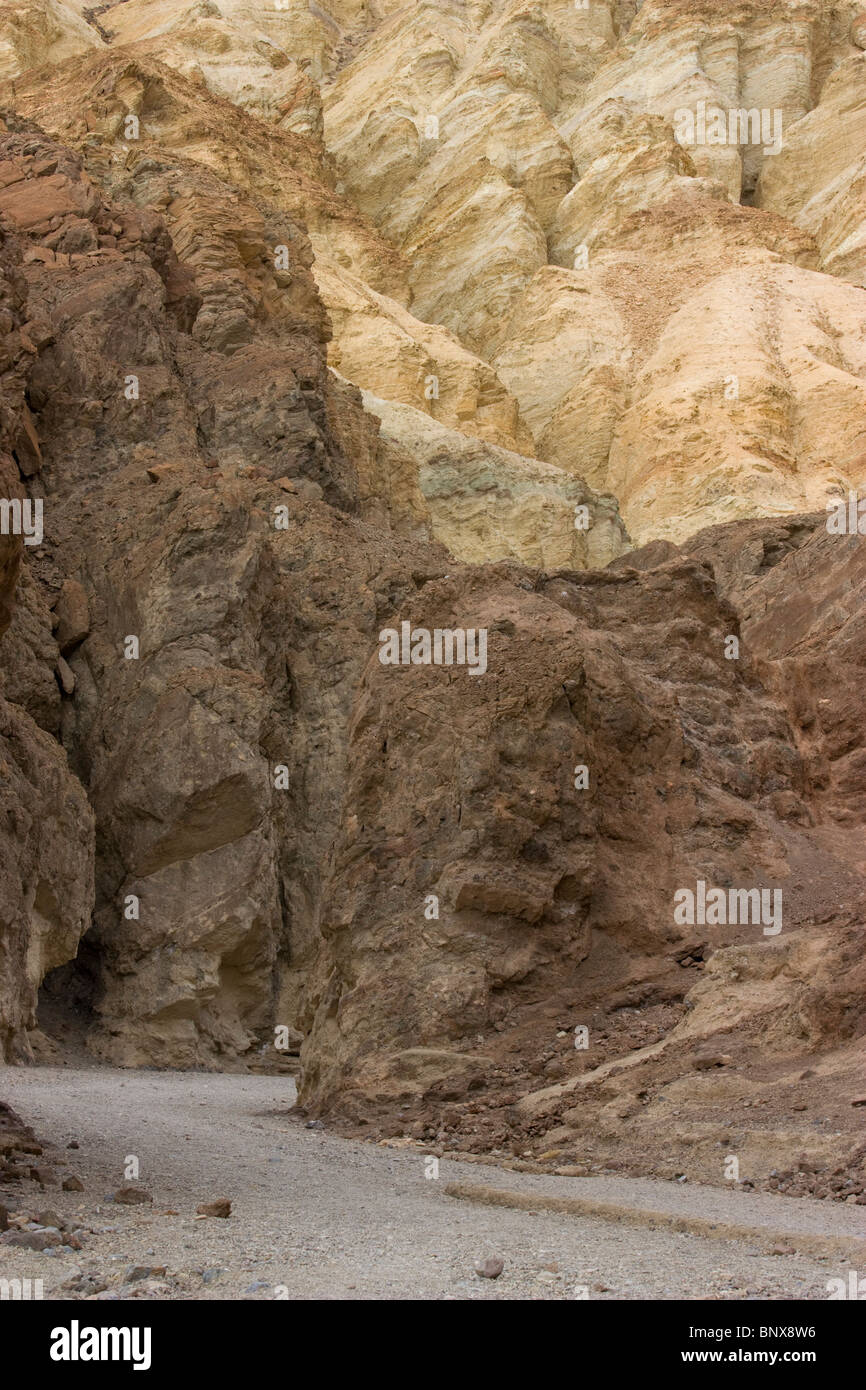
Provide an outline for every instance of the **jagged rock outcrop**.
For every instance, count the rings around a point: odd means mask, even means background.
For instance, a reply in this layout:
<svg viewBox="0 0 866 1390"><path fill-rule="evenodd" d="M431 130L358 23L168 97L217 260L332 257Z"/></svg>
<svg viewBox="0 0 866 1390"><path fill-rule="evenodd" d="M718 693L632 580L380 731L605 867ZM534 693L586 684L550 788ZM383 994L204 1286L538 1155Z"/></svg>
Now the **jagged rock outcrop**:
<svg viewBox="0 0 866 1390"><path fill-rule="evenodd" d="M593 1022L599 1042L584 1060L553 1050L548 1074L567 1078L528 1093L490 1119L537 1152L557 1148L560 1157L578 1152L637 1167L639 1151L658 1151L659 1133L666 1134L665 1173L681 1164L713 1181L718 1172L719 1111L725 1115L726 1134L753 1182L769 1189L855 1199L865 1177L862 1132L851 1111L862 1077L864 967L861 935L866 885L859 847L863 820L862 663L858 633L861 594L866 577L860 536L828 532L825 517L803 516L782 521L742 523L703 531L682 550L657 542L616 562L614 569L653 575L687 555L711 571L719 594L737 610L742 641L769 696L787 713L789 753L798 763L800 795L810 811L805 823L796 811L781 830L788 872L784 885L784 928L774 939L730 942L719 928L705 927L672 959L666 980L656 956L643 976L634 957L612 992L605 946L600 948L598 973L573 990L571 1017ZM805 1133L797 1126L797 1113L824 1117ZM685 1004L663 1017L665 994ZM477 1119L455 1115L455 1129L466 1131ZM788 795L778 792L777 811Z"/></svg>
<svg viewBox="0 0 866 1390"><path fill-rule="evenodd" d="M369 665L356 711L350 760L350 799L322 924L327 948L318 961L320 1001L307 1042L302 1096L310 1108L380 1132L435 1137L444 1148L508 1151L561 1164L588 1161L674 1173L683 1168L718 1181L719 1111L751 1181L778 1186L795 1144L808 1173L828 1172L848 1160L862 1179L862 1136L851 1108L862 1070L862 926L866 881L856 845L862 832L862 742L854 709L862 707L857 608L841 599L866 583L866 563L856 537L830 535L822 516L739 524L702 532L685 551L661 542L623 557L605 574L531 576L516 570L476 571L470 595L439 583L444 623L456 610L489 622L492 682ZM698 883L772 886L781 892L779 933L756 923L676 924L675 892ZM803 1134L789 1108L829 1117L819 1133ZM444 706L449 730L447 761L430 713ZM589 787L576 791L571 771L588 767ZM739 634L740 656L726 661L726 641ZM575 1029L588 1029L589 1046L576 1051ZM414 775L419 791L407 804L405 785Z"/></svg>
<svg viewBox="0 0 866 1390"><path fill-rule="evenodd" d="M101 37L72 7L61 0L24 0L24 3L5 6L0 21L0 79L5 83L39 64L61 62L70 57L83 55L103 46Z"/></svg>
<svg viewBox="0 0 866 1390"><path fill-rule="evenodd" d="M72 959L89 924L93 898L94 818L84 790L69 771L63 749L15 700L20 697L14 678L0 684L0 1062L28 1054L26 1031L35 1027L37 992L46 973ZM28 373L42 329L35 320L21 269L21 251L6 222L0 220L0 514L0 638L11 622L22 550L32 547L53 519L44 515L41 489L36 482L37 510L21 481L38 475L39 442L25 394ZM55 675L63 661L48 628L43 637L43 699L55 732L59 692ZM0 182L9 180L8 164L0 163ZM38 163L32 156L24 161L24 170Z"/></svg>
<svg viewBox="0 0 866 1390"><path fill-rule="evenodd" d="M349 754L349 796L322 921L327 949L318 965L324 992L306 1048L303 1100L351 1107L353 1086L365 1108L380 1092L412 1096L400 1054L484 1033L566 978L575 979L596 930L633 952L672 954L688 942L673 921L673 892L692 879L778 882L788 876L779 822L808 820L798 792L804 778L782 718L768 700L747 661L725 661L725 643L737 621L700 566L679 562L649 573L532 575L479 569L470 579L432 585L400 614L417 626L487 628L488 672L477 676L426 667L397 669L370 660L355 708ZM425 899L437 898L438 917L425 921Z"/></svg>
<svg viewBox="0 0 866 1390"><path fill-rule="evenodd" d="M865 54L861 52L847 59L828 78L817 106L789 128L781 155L764 165L756 192L755 205L778 213L813 234L820 251L820 269L866 289L866 97L864 93ZM851 37L866 30L863 18Z"/></svg>
<svg viewBox="0 0 866 1390"><path fill-rule="evenodd" d="M784 519L773 524L753 522L736 530L712 528L693 538L686 551L712 565L722 590L744 617L744 630L750 649L760 656L764 678L781 705L787 709L796 746L809 772L809 797L821 822L854 828L866 813L866 783L863 779L865 753L860 709L864 660L860 638L864 574L862 533L850 530L852 507L850 494L841 498L846 525L844 532L833 531L829 517Z"/></svg>
<svg viewBox="0 0 866 1390"><path fill-rule="evenodd" d="M314 774L309 762L280 805L274 769L285 764L298 776L288 727L303 722L303 697L286 664L289 618L278 600L282 554L290 569L295 566L293 515L356 509L358 484L327 424L324 320L309 273L310 247L291 223L279 233L293 249L288 296L264 285L265 243L247 232L243 245L263 316L271 296L276 306L257 343L236 331L247 282L203 275L200 293L156 215L108 206L72 155L27 132L5 136L3 155L26 173L5 188L3 209L27 237L26 272L30 309L46 327L47 345L29 372L28 391L45 435L43 472L53 519L48 575L63 557L67 657L77 696L63 717L62 737L90 794L100 828L96 921L84 954L100 958L93 1003L100 1023L94 1047L119 1060L187 1064L244 1052L272 1022L278 951L289 952L285 918L294 916L303 891L295 873L287 895L279 861L294 858L293 836L276 828ZM71 610L69 581L87 596L87 631ZM36 177L27 179L24 150L30 149Z"/></svg>
<svg viewBox="0 0 866 1390"><path fill-rule="evenodd" d="M385 401L365 391L363 398L366 410L381 422L380 438L392 447L393 457L405 456L419 489L432 534L458 559L474 564L489 559L514 559L543 568L601 568L630 547L614 497L597 495L580 479L573 479L559 469L470 438L454 429L448 429L418 409Z"/></svg>

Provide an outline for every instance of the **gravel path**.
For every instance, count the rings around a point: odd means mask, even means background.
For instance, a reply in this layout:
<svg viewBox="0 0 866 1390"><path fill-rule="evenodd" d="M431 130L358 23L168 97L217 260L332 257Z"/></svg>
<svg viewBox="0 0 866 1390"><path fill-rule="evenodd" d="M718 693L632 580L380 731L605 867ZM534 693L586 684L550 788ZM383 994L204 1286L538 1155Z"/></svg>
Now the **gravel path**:
<svg viewBox="0 0 866 1390"><path fill-rule="evenodd" d="M4 1070L0 1092L68 1162L61 1173L75 1172L85 1183L85 1192L40 1191L30 1183L0 1193L9 1210L48 1208L90 1230L81 1253L56 1255L0 1247L0 1277L42 1277L47 1298L77 1274L100 1276L77 1296L107 1280L106 1296L171 1298L546 1299L574 1298L629 1299L827 1298L827 1279L848 1276L849 1264L841 1257L767 1253L766 1229L866 1239L866 1209L616 1176L572 1179L513 1173L489 1166L440 1160L438 1178L426 1178L423 1152L345 1140L305 1126L290 1114L294 1087L289 1079L262 1076L44 1067ZM445 1195L452 1181L531 1193L577 1196L754 1226L756 1239L723 1240L564 1214L487 1206ZM141 1184L153 1195L153 1205L124 1206L105 1200L122 1183L128 1154L139 1158ZM196 1205L226 1196L234 1203L230 1219L195 1219ZM475 1275L474 1262L497 1255L506 1267L495 1282ZM167 1272L127 1282L133 1265Z"/></svg>

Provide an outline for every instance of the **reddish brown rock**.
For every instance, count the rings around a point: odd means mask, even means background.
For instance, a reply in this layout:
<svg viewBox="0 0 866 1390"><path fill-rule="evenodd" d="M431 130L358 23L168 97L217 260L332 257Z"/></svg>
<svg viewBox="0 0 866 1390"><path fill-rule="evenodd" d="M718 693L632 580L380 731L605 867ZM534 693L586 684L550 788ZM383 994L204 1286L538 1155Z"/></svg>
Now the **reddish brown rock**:
<svg viewBox="0 0 866 1390"><path fill-rule="evenodd" d="M113 1194L113 1200L117 1203L124 1205L138 1205L152 1203L153 1199L151 1194L145 1189L137 1187L131 1184L120 1186Z"/></svg>
<svg viewBox="0 0 866 1390"><path fill-rule="evenodd" d="M86 593L82 585L75 579L67 578L62 584L54 610L58 621L55 633L55 639L62 653L66 655L88 635L90 628L89 606Z"/></svg>
<svg viewBox="0 0 866 1390"><path fill-rule="evenodd" d="M232 1205L231 1200L224 1198L207 1203L203 1203L197 1206L196 1210L198 1216L207 1218L208 1217L225 1219L231 1215Z"/></svg>
<svg viewBox="0 0 866 1390"><path fill-rule="evenodd" d="M39 1252L56 1247L63 1244L63 1238L57 1231L9 1231L0 1238L0 1244Z"/></svg>
<svg viewBox="0 0 866 1390"><path fill-rule="evenodd" d="M34 1027L37 991L46 972L72 958L89 921L93 895L93 820L84 790L69 771L64 750L18 705L0 698L0 816L4 829L0 845L0 1059L27 1054L25 1030ZM0 492L8 502L31 504L23 483L41 464L37 436L24 395L34 360L22 341L21 326L28 318L26 282L21 271L21 245L8 233L8 223L0 225L0 315L8 329L5 354L0 354ZM11 531L0 536L0 635L6 632L5 652L15 651L13 635L7 632L13 617L16 585L23 551L32 549Z"/></svg>

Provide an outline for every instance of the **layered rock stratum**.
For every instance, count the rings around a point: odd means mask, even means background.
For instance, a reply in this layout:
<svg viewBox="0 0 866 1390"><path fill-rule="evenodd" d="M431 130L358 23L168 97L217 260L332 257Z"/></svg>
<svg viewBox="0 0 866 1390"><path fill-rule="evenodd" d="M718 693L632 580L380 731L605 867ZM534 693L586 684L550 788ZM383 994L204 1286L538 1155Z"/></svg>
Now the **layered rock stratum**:
<svg viewBox="0 0 866 1390"><path fill-rule="evenodd" d="M866 485L866 287L863 128L866 16L848 0L504 0L319 0L80 3L74 0L0 2L0 574L0 1050L7 1061L58 1048L78 1029L95 1057L129 1066L284 1068L300 1049L301 1105L343 1129L563 1168L586 1162L723 1177L721 1156L734 1147L754 1181L864 1200L864 932L863 555L856 500ZM783 922L682 922L675 895L698 884L783 896ZM485 667L382 663L383 633L484 631ZM44 518L39 535L11 526L14 504ZM725 117L725 138L706 139L707 112Z"/></svg>

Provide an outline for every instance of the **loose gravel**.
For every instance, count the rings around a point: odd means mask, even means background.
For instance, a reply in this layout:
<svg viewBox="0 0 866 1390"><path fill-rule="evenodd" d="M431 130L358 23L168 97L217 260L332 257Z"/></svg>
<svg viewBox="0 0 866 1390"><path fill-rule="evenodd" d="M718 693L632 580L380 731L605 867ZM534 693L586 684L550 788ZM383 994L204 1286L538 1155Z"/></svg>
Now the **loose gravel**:
<svg viewBox="0 0 866 1390"><path fill-rule="evenodd" d="M81 1252L37 1252L0 1245L0 1278L42 1278L45 1298L244 1299L654 1299L827 1299L827 1281L850 1273L839 1257L767 1252L766 1230L787 1230L795 1250L797 1233L866 1239L866 1209L620 1176L556 1178L442 1159L436 1168L422 1149L344 1140L307 1126L291 1110L295 1090L290 1079L251 1075L41 1067L4 1070L1 1092L53 1147L41 1163L59 1159L58 1177L74 1172L84 1183L83 1193L25 1182L0 1188L0 1200L12 1212L52 1209L66 1226L84 1229ZM567 1214L489 1206L445 1195L449 1183L481 1184L514 1192L575 1196L755 1227L755 1239L724 1240ZM107 1198L127 1181L127 1167L133 1155L139 1161L138 1183L154 1197L152 1203L124 1206ZM196 1218L197 1206L230 1197L233 1213L227 1218ZM480 1278L474 1267L488 1258L505 1262L500 1278Z"/></svg>

